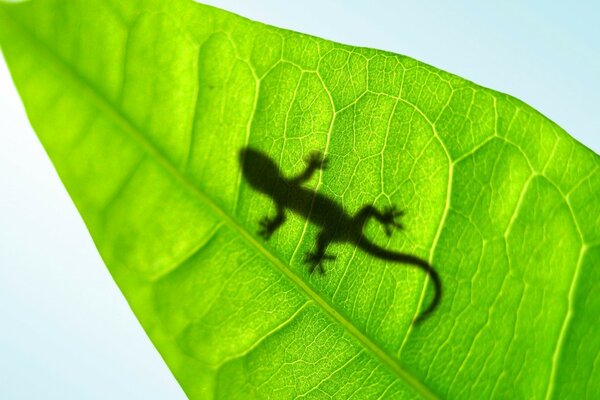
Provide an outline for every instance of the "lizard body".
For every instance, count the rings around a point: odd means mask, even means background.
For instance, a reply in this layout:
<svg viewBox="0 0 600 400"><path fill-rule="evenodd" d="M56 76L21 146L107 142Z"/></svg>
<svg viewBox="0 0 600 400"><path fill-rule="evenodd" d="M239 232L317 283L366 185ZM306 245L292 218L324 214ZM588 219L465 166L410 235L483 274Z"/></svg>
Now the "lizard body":
<svg viewBox="0 0 600 400"><path fill-rule="evenodd" d="M254 189L270 197L276 205L277 213L274 218L265 217L261 220L258 234L267 240L286 220L286 210L296 213L322 229L317 236L316 252L307 254L305 261L311 264L311 273L317 270L324 274L323 264L324 260L332 260L336 257L326 252L328 245L334 242L352 243L364 252L383 260L413 265L425 271L433 283L435 291L433 300L427 308L415 319L414 323L421 322L432 313L439 303L441 296L441 281L435 269L425 261L413 255L388 250L373 243L363 234L363 228L370 218L374 218L383 225L387 236L391 235L393 229L402 229L402 225L396 219L405 214L392 206L380 211L371 205L364 206L353 216L345 212L342 206L326 196L302 186L317 170L326 168L328 160L318 153L312 153L307 160L307 165L304 171L298 175L290 178L284 177L275 162L265 154L252 148L246 147L240 151L240 161L244 178Z"/></svg>

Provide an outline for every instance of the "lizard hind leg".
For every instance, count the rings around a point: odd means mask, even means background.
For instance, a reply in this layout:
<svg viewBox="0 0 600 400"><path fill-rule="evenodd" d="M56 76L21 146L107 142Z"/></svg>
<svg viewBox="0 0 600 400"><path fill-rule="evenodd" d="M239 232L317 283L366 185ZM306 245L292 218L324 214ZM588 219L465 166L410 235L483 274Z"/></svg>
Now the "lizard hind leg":
<svg viewBox="0 0 600 400"><path fill-rule="evenodd" d="M397 220L405 214L403 210L399 210L394 206L389 206L383 209L383 213L371 205L367 205L360 209L356 214L354 218L356 224L359 228L360 233L370 218L374 218L383 225L385 232L388 237L392 235L393 229L401 230L404 228L401 222Z"/></svg>
<svg viewBox="0 0 600 400"><path fill-rule="evenodd" d="M326 253L326 249L332 241L331 236L326 234L322 231L317 238L317 247L315 252L306 254L304 259L305 263L309 264L309 271L311 274L318 270L320 274L324 275L325 271L323 267L324 260L335 260L337 256Z"/></svg>

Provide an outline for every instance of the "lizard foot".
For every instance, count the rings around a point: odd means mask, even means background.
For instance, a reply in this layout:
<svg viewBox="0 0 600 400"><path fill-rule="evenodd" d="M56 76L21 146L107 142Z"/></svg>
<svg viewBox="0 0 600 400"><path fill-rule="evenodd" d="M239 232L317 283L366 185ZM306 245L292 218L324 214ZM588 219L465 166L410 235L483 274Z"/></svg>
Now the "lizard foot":
<svg viewBox="0 0 600 400"><path fill-rule="evenodd" d="M328 164L328 158L324 156L323 155L322 153L315 151L316 152L311 152L305 159L309 167L310 168L319 169L323 170L327 168Z"/></svg>
<svg viewBox="0 0 600 400"><path fill-rule="evenodd" d="M317 269L322 276L325 272L323 265L324 260L335 260L337 256L328 254L306 253L304 260L305 263L310 265L309 267L309 271L312 275Z"/></svg>
<svg viewBox="0 0 600 400"><path fill-rule="evenodd" d="M397 210L396 206L390 206L385 208L382 214L381 222L384 227L385 233L389 238L392 234L392 230L395 229L402 230L404 227L401 222L396 220L400 218L405 215L404 211Z"/></svg>
<svg viewBox="0 0 600 400"><path fill-rule="evenodd" d="M259 222L260 227L258 231L257 230L257 234L266 240L269 240L272 235L276 229L277 227L270 218L266 217L263 217Z"/></svg>

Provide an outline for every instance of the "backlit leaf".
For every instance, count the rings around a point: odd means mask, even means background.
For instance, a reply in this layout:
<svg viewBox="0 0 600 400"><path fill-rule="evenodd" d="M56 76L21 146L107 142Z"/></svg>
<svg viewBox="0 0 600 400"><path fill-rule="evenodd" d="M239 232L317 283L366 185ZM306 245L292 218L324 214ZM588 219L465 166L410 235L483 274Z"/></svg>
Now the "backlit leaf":
<svg viewBox="0 0 600 400"><path fill-rule="evenodd" d="M552 122L521 102L404 56L343 45L253 22L220 10L182 0L166 1L34 0L24 4L0 4L0 44L32 124L82 216L105 263L144 328L190 398L198 398L508 398L600 398L600 335L596 332L600 310L600 159ZM248 144L272 157L288 177L302 171L304 157L315 149L329 155L329 167L305 185L341 204L350 215L369 203L380 209L394 204L406 212L403 230L389 239L374 221L365 231L372 242L428 260L439 272L444 289L440 307L419 326L410 323L434 295L422 271L407 265L382 261L346 243L330 246L337 259L326 264L326 275L309 274L302 257L314 249L318 229L301 216L289 214L287 222L268 242L256 235L260 218L276 213L271 199L253 190L242 178L237 152Z"/></svg>

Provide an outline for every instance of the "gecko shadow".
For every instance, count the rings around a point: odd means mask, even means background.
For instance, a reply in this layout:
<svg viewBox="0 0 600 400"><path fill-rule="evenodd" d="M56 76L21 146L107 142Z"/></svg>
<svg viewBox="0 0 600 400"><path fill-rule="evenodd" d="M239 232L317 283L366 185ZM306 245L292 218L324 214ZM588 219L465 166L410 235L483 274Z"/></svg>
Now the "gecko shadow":
<svg viewBox="0 0 600 400"><path fill-rule="evenodd" d="M412 323L416 324L422 322L435 310L440 301L442 292L441 281L435 269L425 261L415 256L388 250L373 243L363 233L364 227L370 218L375 218L383 227L387 236L391 236L394 229L402 230L404 226L397 220L405 214L392 206L380 211L371 205L365 205L353 216L346 213L341 205L320 193L303 187L302 184L308 181L317 170L324 170L329 161L318 152L311 153L306 160L307 165L304 171L296 176L288 178L284 177L275 162L264 153L246 146L240 151L239 156L243 176L253 189L270 197L276 205L277 213L272 219L266 216L260 220L259 235L268 240L277 229L282 226L286 219L286 209L322 228L317 237L316 250L306 255L305 260L310 266L310 272L318 271L324 273L323 263L327 260L335 260L335 256L326 252L328 246L333 242L350 243L372 256L383 260L413 265L423 270L430 278L434 286L434 297L430 304Z"/></svg>

